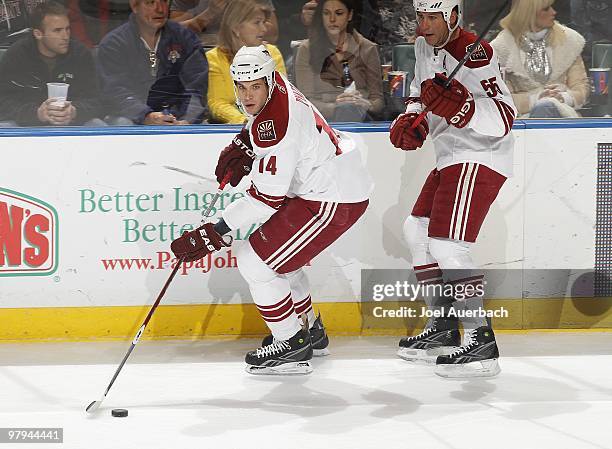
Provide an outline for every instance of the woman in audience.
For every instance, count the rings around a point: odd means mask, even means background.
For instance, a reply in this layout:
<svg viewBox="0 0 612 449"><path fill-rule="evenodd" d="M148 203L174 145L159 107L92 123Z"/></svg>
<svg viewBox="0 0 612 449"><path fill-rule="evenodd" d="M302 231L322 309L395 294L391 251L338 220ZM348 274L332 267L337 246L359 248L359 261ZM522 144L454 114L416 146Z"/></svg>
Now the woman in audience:
<svg viewBox="0 0 612 449"><path fill-rule="evenodd" d="M267 22L271 16L270 4L269 0L233 0L228 3L221 20L218 38L218 46L205 53L209 66L208 103L213 122L220 123L240 124L246 122L246 117L236 106L233 82L229 70L230 64L237 51L243 46L257 46L265 43L263 38L267 31ZM285 67L282 56L277 47L270 44L265 44L276 64L276 70L286 74Z"/></svg>
<svg viewBox="0 0 612 449"><path fill-rule="evenodd" d="M309 39L302 42L297 53L295 70L297 86L328 120L337 121L361 121L376 118L383 108L384 104L382 89L382 72L377 45L366 39L353 28L351 23L355 7L353 0L325 0L318 3L309 32Z"/></svg>
<svg viewBox="0 0 612 449"><path fill-rule="evenodd" d="M585 42L584 38L575 31L558 23L555 19L557 13L553 7L554 0L515 0L510 12L500 23L503 29L491 43L498 55L502 69L506 74L506 82L511 92L519 114L533 118L578 117L576 110L582 107L588 98L590 87L584 64L581 55Z"/></svg>

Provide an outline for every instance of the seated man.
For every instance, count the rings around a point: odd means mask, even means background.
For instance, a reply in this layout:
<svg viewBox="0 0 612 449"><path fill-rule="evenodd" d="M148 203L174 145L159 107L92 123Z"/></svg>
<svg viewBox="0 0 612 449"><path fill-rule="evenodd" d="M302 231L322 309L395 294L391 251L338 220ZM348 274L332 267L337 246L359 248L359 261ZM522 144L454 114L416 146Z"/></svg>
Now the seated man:
<svg viewBox="0 0 612 449"><path fill-rule="evenodd" d="M128 21L104 37L98 49L98 69L103 94L108 101L113 118L109 123L116 124L176 125L202 122L206 111L201 99L206 98L208 68L201 44L194 33L176 23L168 21L169 0L129 0L132 12Z"/></svg>
<svg viewBox="0 0 612 449"><path fill-rule="evenodd" d="M93 59L88 49L78 42L70 38L70 28L67 12L63 6L53 1L37 6L31 15L32 31L11 46L3 57L0 63L0 96L2 103L0 110L0 119L6 125L34 126L49 125L103 125L102 119L94 119L99 113L99 96L95 79L95 68ZM47 82L69 83L67 101L58 101L47 96Z"/></svg>

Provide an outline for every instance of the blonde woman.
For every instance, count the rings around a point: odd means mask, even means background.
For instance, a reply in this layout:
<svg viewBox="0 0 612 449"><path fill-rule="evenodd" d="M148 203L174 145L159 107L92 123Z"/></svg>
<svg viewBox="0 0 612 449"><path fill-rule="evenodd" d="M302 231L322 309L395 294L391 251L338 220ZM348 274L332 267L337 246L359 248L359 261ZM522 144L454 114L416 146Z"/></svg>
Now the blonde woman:
<svg viewBox="0 0 612 449"><path fill-rule="evenodd" d="M506 81L520 115L535 118L578 117L576 110L582 107L588 98L590 87L584 63L581 56L586 41L579 33L558 23L555 19L557 13L553 7L554 0L515 0L510 12L500 23L503 30L491 43L498 55L501 65L506 71Z"/></svg>
<svg viewBox="0 0 612 449"><path fill-rule="evenodd" d="M264 43L263 38L267 30L267 24L271 14L270 4L269 0L232 0L227 6L221 20L218 38L218 46L205 53L209 66L208 91L208 104L213 121L219 123L240 124L246 122L246 117L237 107L235 101L234 85L230 73L230 64L238 50L243 46L258 46ZM276 69L286 75L286 70L281 53L276 46L269 44L265 45L276 64Z"/></svg>

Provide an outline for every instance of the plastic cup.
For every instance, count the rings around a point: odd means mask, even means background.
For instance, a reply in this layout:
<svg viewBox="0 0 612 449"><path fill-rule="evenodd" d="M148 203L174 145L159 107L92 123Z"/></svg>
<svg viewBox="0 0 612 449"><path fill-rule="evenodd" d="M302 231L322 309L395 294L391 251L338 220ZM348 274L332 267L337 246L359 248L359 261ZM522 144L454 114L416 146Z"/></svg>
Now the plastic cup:
<svg viewBox="0 0 612 449"><path fill-rule="evenodd" d="M55 99L51 104L62 107L64 106L66 101L68 92L69 84L65 83L47 83L48 93L48 99Z"/></svg>
<svg viewBox="0 0 612 449"><path fill-rule="evenodd" d="M383 79L383 81L388 81L389 77L389 72L391 72L392 66L391 64L383 64L382 66L381 64Z"/></svg>
<svg viewBox="0 0 612 449"><path fill-rule="evenodd" d="M592 83L592 90L594 95L599 96L604 96L608 95L609 81L610 68L590 68L590 72Z"/></svg>

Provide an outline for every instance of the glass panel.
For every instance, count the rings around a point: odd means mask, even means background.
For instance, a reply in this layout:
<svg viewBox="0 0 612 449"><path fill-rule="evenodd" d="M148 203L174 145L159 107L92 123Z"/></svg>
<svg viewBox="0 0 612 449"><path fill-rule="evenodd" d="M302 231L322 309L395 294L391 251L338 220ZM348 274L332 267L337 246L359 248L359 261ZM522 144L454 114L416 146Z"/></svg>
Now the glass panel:
<svg viewBox="0 0 612 449"><path fill-rule="evenodd" d="M417 34L417 19L411 0L295 0L135 0L130 8L129 0L64 0L58 3L44 3L40 0L6 0L0 10L0 126L35 126L180 125L208 123L242 124L246 117L237 106L228 66L237 49L244 44L254 45L265 41L278 69L307 96L329 121L369 121L392 120L406 108L404 104L415 70L414 44ZM515 10L528 8L533 19L528 25L509 20L497 21L486 36L499 56L501 68L522 117L605 117L612 113L612 97L607 93L612 62L611 0L536 0L513 1ZM506 1L502 0L472 0L466 4L462 23L466 29L479 34ZM65 97L49 90L48 83L69 84ZM540 33L530 30L531 22L542 29Z"/></svg>

